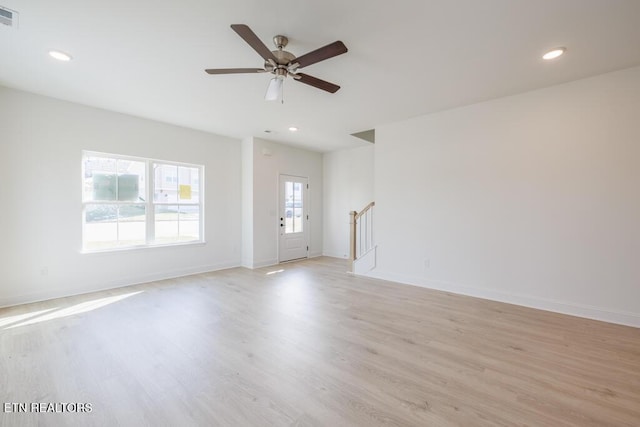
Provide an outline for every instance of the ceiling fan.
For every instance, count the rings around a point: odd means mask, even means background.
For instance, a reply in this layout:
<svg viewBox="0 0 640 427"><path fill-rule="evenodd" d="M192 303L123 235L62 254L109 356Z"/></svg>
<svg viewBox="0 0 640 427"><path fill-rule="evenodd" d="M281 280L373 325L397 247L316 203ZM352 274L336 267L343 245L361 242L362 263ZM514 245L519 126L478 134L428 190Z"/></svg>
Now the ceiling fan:
<svg viewBox="0 0 640 427"><path fill-rule="evenodd" d="M263 68L206 69L207 74L225 74L258 73L268 72L274 75L270 82L265 96L265 100L273 100L282 99L282 91L285 78L289 75L295 80L328 92L333 93L339 90L340 86L334 84L303 73L299 73L298 70L305 67L347 52L347 48L341 41L337 41L298 57L287 51L283 50L289 42L286 36L276 35L273 40L277 50L271 51L246 24L235 24L230 27L261 56L265 61Z"/></svg>

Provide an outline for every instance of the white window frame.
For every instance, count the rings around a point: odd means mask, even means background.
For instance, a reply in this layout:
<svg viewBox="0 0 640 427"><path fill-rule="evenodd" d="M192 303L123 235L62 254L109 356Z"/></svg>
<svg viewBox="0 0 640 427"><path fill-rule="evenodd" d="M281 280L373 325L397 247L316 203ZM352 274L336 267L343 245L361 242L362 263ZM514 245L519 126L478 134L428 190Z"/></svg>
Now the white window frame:
<svg viewBox="0 0 640 427"><path fill-rule="evenodd" d="M83 150L81 163L82 165L81 192L82 206L82 253L88 253L118 251L145 248L191 245L205 244L205 222L204 218L205 192L204 185L205 169L204 165L140 157L93 151ZM117 160L127 160L145 163L145 201L139 203L128 201L111 200L105 201L84 200L85 170L85 157L102 157ZM113 205L145 205L145 211L146 243L137 245L117 246L100 249L86 249L85 244L86 205L100 205L98 204ZM183 206L199 206L199 239L185 242L179 242L159 243L155 242L155 208L162 205ZM198 188L199 202L191 203L178 200L174 202L154 202L155 170L156 165L194 168L198 169ZM179 174L178 173L176 185L180 189Z"/></svg>

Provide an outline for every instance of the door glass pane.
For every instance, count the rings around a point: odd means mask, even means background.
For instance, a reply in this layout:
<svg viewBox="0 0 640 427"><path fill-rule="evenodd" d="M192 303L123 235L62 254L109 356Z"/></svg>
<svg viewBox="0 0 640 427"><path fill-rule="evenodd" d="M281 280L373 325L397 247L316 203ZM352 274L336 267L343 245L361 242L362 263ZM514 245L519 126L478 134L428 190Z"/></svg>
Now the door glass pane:
<svg viewBox="0 0 640 427"><path fill-rule="evenodd" d="M294 213L293 224L294 232L302 232L303 230L302 208L294 208Z"/></svg>
<svg viewBox="0 0 640 427"><path fill-rule="evenodd" d="M289 181L285 182L285 234L294 233L293 217L294 201L294 190L293 192L294 183Z"/></svg>
<svg viewBox="0 0 640 427"><path fill-rule="evenodd" d="M302 216L303 211L302 192L303 190L302 183L296 182L293 189L294 193L294 221L293 225L294 232L303 232L302 223L303 225Z"/></svg>
<svg viewBox="0 0 640 427"><path fill-rule="evenodd" d="M296 182L293 187L293 200L294 198L293 207L293 228L296 233L302 233L302 207L302 182Z"/></svg>
<svg viewBox="0 0 640 427"><path fill-rule="evenodd" d="M285 234L295 233L299 233L303 231L303 187L302 183L296 182L291 182L287 181L285 184Z"/></svg>

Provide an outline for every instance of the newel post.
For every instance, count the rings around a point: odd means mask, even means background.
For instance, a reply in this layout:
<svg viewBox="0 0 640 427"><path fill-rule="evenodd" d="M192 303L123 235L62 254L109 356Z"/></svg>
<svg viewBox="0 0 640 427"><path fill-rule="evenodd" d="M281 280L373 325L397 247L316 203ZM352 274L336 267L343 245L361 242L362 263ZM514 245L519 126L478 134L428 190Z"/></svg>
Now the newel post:
<svg viewBox="0 0 640 427"><path fill-rule="evenodd" d="M350 254L349 259L353 262L356 258L356 217L357 213L358 212L354 211L349 212L350 220L349 225L350 223Z"/></svg>

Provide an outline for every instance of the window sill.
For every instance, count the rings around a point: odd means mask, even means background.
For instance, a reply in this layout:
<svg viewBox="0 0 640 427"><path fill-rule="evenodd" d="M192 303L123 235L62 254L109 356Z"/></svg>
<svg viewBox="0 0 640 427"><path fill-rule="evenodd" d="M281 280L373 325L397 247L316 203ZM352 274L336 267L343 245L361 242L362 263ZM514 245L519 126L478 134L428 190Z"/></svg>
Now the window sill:
<svg viewBox="0 0 640 427"><path fill-rule="evenodd" d="M179 248L199 246L206 246L207 242L205 241L195 241L191 242L178 243L164 244L145 245L115 248L101 249L93 250L89 250L81 249L80 252L82 255L118 253L154 249Z"/></svg>

